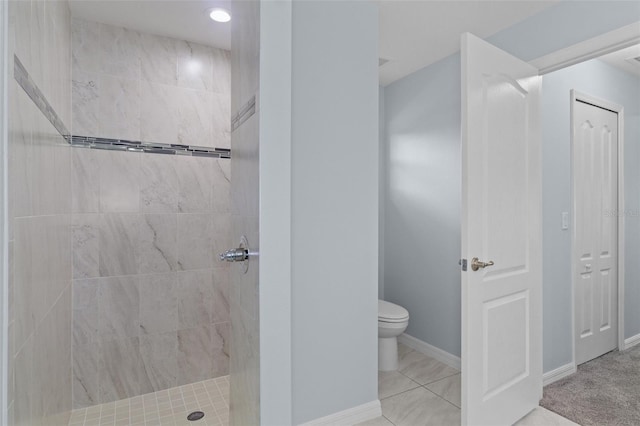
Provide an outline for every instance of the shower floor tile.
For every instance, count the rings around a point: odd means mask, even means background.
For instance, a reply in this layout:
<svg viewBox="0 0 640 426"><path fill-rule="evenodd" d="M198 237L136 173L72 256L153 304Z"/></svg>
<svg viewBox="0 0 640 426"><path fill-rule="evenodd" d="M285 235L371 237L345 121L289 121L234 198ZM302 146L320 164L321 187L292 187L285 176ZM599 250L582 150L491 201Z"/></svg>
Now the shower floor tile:
<svg viewBox="0 0 640 426"><path fill-rule="evenodd" d="M217 378L173 388L118 401L107 403L73 411L68 426L143 426L227 426L229 422L229 376ZM188 421L186 416L195 411L201 411L206 414L202 419L195 421Z"/></svg>

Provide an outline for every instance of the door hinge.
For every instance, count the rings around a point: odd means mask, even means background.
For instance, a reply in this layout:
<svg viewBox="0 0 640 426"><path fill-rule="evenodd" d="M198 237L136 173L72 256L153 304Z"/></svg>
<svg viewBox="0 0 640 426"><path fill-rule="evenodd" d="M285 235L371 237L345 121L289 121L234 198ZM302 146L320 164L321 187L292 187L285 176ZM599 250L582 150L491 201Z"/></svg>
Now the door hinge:
<svg viewBox="0 0 640 426"><path fill-rule="evenodd" d="M467 271L467 259L460 259L459 262L460 267L461 265L461 270L463 271Z"/></svg>

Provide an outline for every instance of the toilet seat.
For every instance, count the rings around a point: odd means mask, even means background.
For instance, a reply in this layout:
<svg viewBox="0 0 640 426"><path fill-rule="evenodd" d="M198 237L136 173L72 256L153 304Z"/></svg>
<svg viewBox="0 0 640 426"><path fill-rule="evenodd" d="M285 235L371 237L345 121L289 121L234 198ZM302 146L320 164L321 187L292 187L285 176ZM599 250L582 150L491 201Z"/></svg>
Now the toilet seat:
<svg viewBox="0 0 640 426"><path fill-rule="evenodd" d="M409 313L404 307L382 300L378 300L378 369L381 371L393 371L398 369L398 337L407 329L409 321Z"/></svg>
<svg viewBox="0 0 640 426"><path fill-rule="evenodd" d="M409 318L409 314L407 310L400 306L383 300L379 300L378 307L378 321L385 323L400 323L407 322Z"/></svg>
<svg viewBox="0 0 640 426"><path fill-rule="evenodd" d="M378 320L379 323L398 324L396 323L407 323L409 318L407 317L406 317L402 319L391 319L383 318L379 317Z"/></svg>

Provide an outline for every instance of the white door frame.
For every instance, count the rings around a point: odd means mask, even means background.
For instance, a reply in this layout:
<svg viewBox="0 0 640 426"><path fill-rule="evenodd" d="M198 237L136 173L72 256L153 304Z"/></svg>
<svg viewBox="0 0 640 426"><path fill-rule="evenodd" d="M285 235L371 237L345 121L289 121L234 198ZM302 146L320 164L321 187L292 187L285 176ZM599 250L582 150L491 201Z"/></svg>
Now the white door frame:
<svg viewBox="0 0 640 426"><path fill-rule="evenodd" d="M631 24L564 48L530 61L532 65L539 69L539 76L574 65L640 43L640 21Z"/></svg>
<svg viewBox="0 0 640 426"><path fill-rule="evenodd" d="M572 318L572 355L574 366L576 362L576 334L575 330L576 318L575 302L577 275L573 262L576 252L576 235L574 201L575 203L574 184L574 167L575 135L573 129L574 107L575 102L579 101L617 113L617 180L618 199L616 216L617 220L617 282L618 315L617 346L619 350L625 350L624 335L624 263L625 255L624 251L625 233L624 202L625 198L624 189L624 110L623 106L591 96L576 90L571 90L570 94L571 106L570 118L571 130L571 155L571 216L572 220L571 233L571 258L572 270L571 274L572 280L571 290L572 300L571 304Z"/></svg>
<svg viewBox="0 0 640 426"><path fill-rule="evenodd" d="M628 25L545 55L529 62L540 70L539 75L543 75L558 70L640 43L640 20ZM621 236L621 231L624 227L624 220L619 220L619 236L618 240L619 250L618 261L619 265L618 272L619 287L618 292L619 305L618 314L618 346L621 351L626 348L624 337L624 261L624 240ZM563 367L563 372L554 375L544 382L545 385L574 372L576 368L575 361L575 337L573 309L574 309L573 289L572 285L572 369L567 371ZM623 196L618 199L619 204L624 202L623 180L618 177L619 193ZM623 147L619 142L619 167L623 165L620 160ZM620 177L622 166L618 171ZM572 254L573 252L573 240L572 242ZM619 137L623 133L619 132Z"/></svg>

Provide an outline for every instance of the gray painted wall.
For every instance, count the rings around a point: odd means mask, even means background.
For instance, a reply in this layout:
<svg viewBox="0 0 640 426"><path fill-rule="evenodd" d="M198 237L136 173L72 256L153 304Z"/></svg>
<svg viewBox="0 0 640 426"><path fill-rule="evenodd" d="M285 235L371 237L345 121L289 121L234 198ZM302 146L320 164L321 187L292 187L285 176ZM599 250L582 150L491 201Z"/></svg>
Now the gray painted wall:
<svg viewBox="0 0 640 426"><path fill-rule="evenodd" d="M381 283L386 299L405 306L411 314L408 334L455 355L460 355L460 279L457 264L460 251L460 58L457 53L384 88L385 152L385 174L383 279ZM531 60L570 45L640 20L640 4L636 2L562 2L556 6L528 19L489 38L490 42L525 60ZM557 260L546 254L544 268L544 336L545 341L544 370L549 371L568 362L565 349L571 345L568 307L562 306L566 300L566 290L552 283L567 283L568 273L556 268ZM560 209L546 188L556 185L549 172L544 172L544 201L545 247L550 246L558 225ZM560 158L547 155L559 141L544 139L544 160L556 163ZM634 312L627 312L628 321L640 321ZM627 248L628 256L633 256L633 248ZM568 206L569 198L559 200ZM632 334L633 326L628 324L628 332ZM568 122L564 131L568 138ZM558 166L568 168L568 164Z"/></svg>
<svg viewBox="0 0 640 426"><path fill-rule="evenodd" d="M260 424L265 425L292 425L291 276L291 130L292 51L291 47L292 27L292 0L260 2L260 110L260 159L259 169L260 191L260 300L259 313L260 335Z"/></svg>
<svg viewBox="0 0 640 426"><path fill-rule="evenodd" d="M457 264L460 254L460 201L461 175L460 126L460 56L454 55L407 77L385 88L385 103L387 146L386 173L384 283L385 299L403 306L410 312L408 334L456 355L460 355L460 272Z"/></svg>
<svg viewBox="0 0 640 426"><path fill-rule="evenodd" d="M541 102L543 185L543 245L544 361L546 371L571 362L572 353L571 308L571 232L560 230L561 212L569 212L571 207L570 140L570 90L574 89L624 106L625 210L635 212L640 208L639 200L640 178L638 170L640 135L639 119L640 103L640 78L615 68L599 60L591 60L544 76ZM640 219L637 214L625 216L626 254L625 270L626 292L626 321L625 336L629 337L640 333L640 316L637 311L640 298L640 266L637 261L640 245L638 237L640 229Z"/></svg>
<svg viewBox="0 0 640 426"><path fill-rule="evenodd" d="M386 137L385 102L385 94L384 87L379 86L379 101L378 108L379 114L378 127L379 161L378 189L379 200L384 200L386 192L386 170L385 163L387 156L387 146L384 141ZM378 245L379 258L378 271L379 282L378 291L378 299L384 299L384 262L381 260L384 259L385 215L385 202L379 202Z"/></svg>
<svg viewBox="0 0 640 426"><path fill-rule="evenodd" d="M377 400L377 292L378 272L378 84L377 55L378 25L377 5L370 2L321 2L293 2L292 55L291 233L292 258L292 363L293 424L298 424Z"/></svg>

